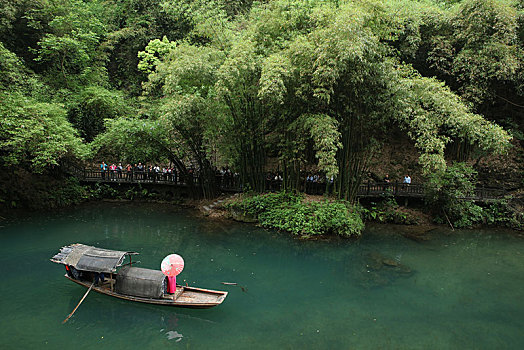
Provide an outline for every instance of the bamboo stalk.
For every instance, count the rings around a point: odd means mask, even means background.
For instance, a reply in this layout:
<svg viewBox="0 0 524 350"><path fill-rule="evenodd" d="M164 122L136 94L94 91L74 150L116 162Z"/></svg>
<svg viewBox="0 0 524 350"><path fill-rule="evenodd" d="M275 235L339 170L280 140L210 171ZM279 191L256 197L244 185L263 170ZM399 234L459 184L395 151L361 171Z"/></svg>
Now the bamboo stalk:
<svg viewBox="0 0 524 350"><path fill-rule="evenodd" d="M447 220L449 224L452 229L453 232L454 230L454 228L451 222L450 221L448 216L446 212L444 211L443 211Z"/></svg>

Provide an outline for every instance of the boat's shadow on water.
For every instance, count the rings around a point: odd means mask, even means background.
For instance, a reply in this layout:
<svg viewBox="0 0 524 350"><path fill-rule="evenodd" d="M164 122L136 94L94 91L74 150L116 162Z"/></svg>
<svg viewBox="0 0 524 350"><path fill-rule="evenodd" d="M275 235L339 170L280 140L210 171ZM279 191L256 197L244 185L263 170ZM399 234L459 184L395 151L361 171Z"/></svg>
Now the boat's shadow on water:
<svg viewBox="0 0 524 350"><path fill-rule="evenodd" d="M91 327L95 325L113 331L133 332L133 330L139 330L145 326L149 329L158 329L159 334L169 340L178 341L182 340L185 334L189 333L194 329L202 329L219 324L222 317L219 309L213 310L196 310L157 305L142 304L123 300L116 300L110 297L92 292L67 324L78 329ZM78 295L71 296L68 304L71 310L75 307L82 296L80 288Z"/></svg>

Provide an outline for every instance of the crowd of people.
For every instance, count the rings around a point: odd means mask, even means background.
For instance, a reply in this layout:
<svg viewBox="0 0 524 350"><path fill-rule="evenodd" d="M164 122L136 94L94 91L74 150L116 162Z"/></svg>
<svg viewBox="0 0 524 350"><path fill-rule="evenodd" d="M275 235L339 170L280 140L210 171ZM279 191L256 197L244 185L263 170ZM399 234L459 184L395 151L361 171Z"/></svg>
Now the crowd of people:
<svg viewBox="0 0 524 350"><path fill-rule="evenodd" d="M173 166L146 165L140 162L135 164L126 164L124 167L121 162L108 164L101 162L100 169L102 179L112 181L175 182L173 183L183 182L179 174ZM326 185L334 184L334 178L318 173L304 173L300 175L305 181L303 190L307 193L320 192L325 191ZM219 182L218 185L223 188L240 188L239 174L233 171L228 167L223 167L215 171ZM280 189L283 181L283 174L280 172L266 172L266 188L271 191L275 191ZM390 186L391 180L387 173L382 181L382 185L385 189ZM405 174L402 180L403 186L409 186L412 180L409 174ZM190 169L189 172L195 176L194 170Z"/></svg>
<svg viewBox="0 0 524 350"><path fill-rule="evenodd" d="M103 161L100 166L101 175L102 179L106 179L112 181L119 181L123 180L132 181L153 181L153 182L162 180L165 181L176 182L179 178L176 170L172 167L166 167L168 166L161 167L157 165L145 165L140 162L134 165L128 164L124 166L120 163L112 163L110 166Z"/></svg>
<svg viewBox="0 0 524 350"><path fill-rule="evenodd" d="M241 184L239 180L239 175L237 172L233 172L229 167L222 167L221 169L217 169L215 173L220 182L219 182L218 186L222 188L229 189L239 189L241 188Z"/></svg>

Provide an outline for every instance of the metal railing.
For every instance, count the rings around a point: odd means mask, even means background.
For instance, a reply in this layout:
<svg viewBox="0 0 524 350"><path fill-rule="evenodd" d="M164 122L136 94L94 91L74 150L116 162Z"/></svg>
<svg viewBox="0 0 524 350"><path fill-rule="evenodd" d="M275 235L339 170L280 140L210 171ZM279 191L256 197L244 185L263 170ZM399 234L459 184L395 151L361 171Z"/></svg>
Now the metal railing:
<svg viewBox="0 0 524 350"><path fill-rule="evenodd" d="M84 169L82 178L84 181L95 182L110 182L133 183L153 183L177 185L186 185L185 181L175 173L152 172L144 171L131 171L121 170L123 171L113 170L105 171L89 169ZM194 177L195 182L198 182L198 178Z"/></svg>
<svg viewBox="0 0 524 350"><path fill-rule="evenodd" d="M391 194L395 196L416 197L422 197L424 194L424 184L411 184L395 182L388 182L376 183L368 181L368 182L360 185L358 190L357 195L362 196L375 196L383 194Z"/></svg>
<svg viewBox="0 0 524 350"><path fill-rule="evenodd" d="M89 182L162 184L169 185L187 186L187 178L185 179L175 172L171 173L143 171L110 170L106 171L75 167L68 167L68 173L78 177L82 180ZM397 182L373 182L369 181L360 185L357 192L357 197L376 197L384 195L392 195L396 197L416 197L423 198L425 191L425 186L421 183L415 183L409 184ZM224 191L237 192L242 192L242 185L239 177L234 175L225 174L225 175L218 174L216 177L216 183L217 187ZM487 188L483 187L474 189L473 195L464 199L480 200L500 198L506 194L505 189L495 188ZM321 195L325 193L327 188L332 188L332 184L327 185L325 182L320 182L306 181L302 189L305 193L313 195ZM266 181L266 191L279 191L282 187L282 180L267 180ZM200 181L198 176L193 176L193 184L198 186Z"/></svg>

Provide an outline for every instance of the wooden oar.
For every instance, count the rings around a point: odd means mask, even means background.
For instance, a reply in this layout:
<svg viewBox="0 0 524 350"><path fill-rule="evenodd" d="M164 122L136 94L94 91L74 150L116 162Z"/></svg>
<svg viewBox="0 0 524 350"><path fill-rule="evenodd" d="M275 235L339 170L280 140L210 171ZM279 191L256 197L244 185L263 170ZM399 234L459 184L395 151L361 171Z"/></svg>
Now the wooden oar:
<svg viewBox="0 0 524 350"><path fill-rule="evenodd" d="M94 282L93 282L83 297L74 309L62 323L63 324L67 322L72 316L78 308L80 305L84 300L94 285Z"/></svg>
<svg viewBox="0 0 524 350"><path fill-rule="evenodd" d="M235 282L220 282L224 285L232 286L236 286L240 287L243 292L247 292L247 287L246 287L239 285Z"/></svg>

